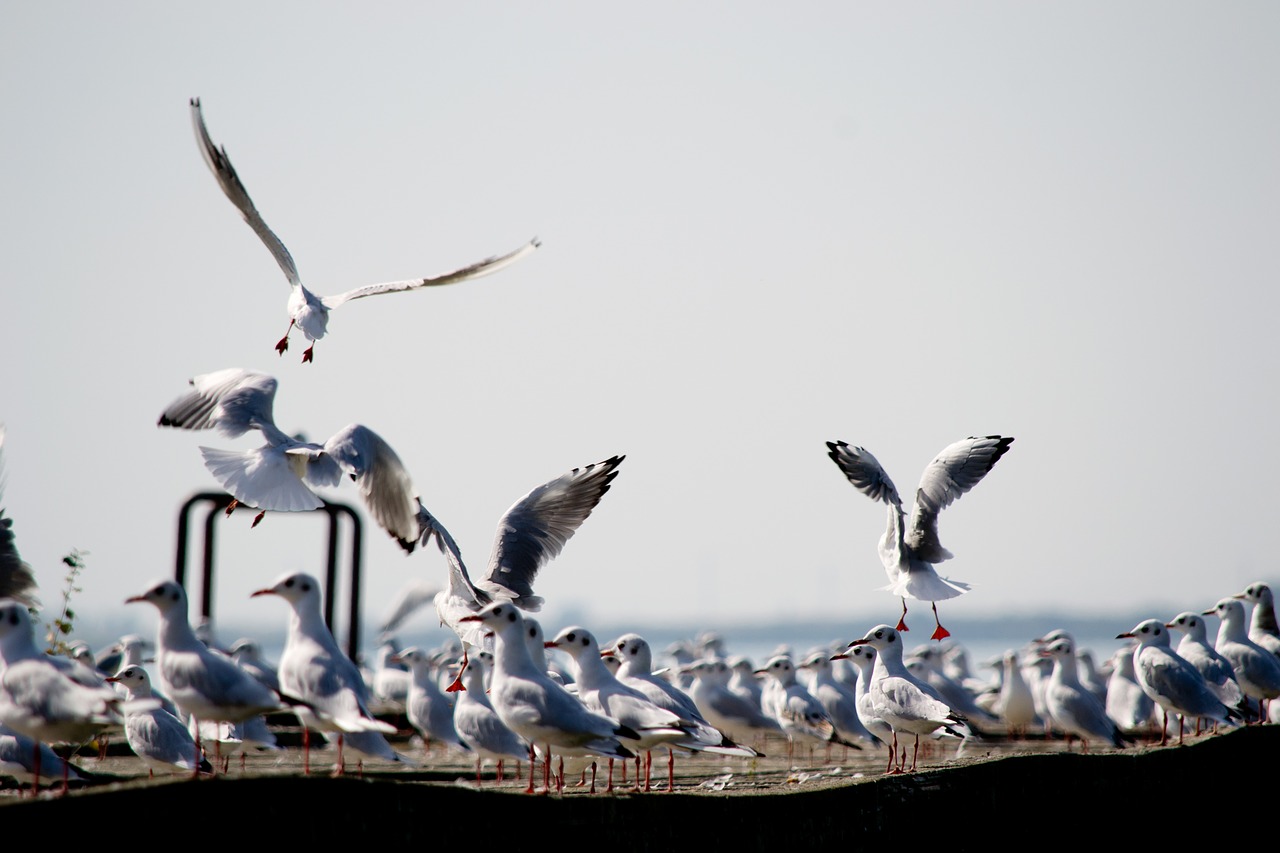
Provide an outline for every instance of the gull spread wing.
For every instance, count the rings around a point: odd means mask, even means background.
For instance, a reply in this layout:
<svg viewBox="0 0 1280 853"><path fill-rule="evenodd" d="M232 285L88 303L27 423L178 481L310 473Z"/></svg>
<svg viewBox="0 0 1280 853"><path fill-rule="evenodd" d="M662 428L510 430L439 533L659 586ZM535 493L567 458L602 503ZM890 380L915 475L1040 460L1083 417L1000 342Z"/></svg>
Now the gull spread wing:
<svg viewBox="0 0 1280 853"><path fill-rule="evenodd" d="M273 405L278 383L274 377L259 372L238 368L230 368L196 376L189 381L192 390L177 399L166 408L158 420L158 425L190 430L215 429L229 437L238 437L253 429L261 429L274 444L279 440L273 417Z"/></svg>
<svg viewBox="0 0 1280 853"><path fill-rule="evenodd" d="M223 192L239 211L246 222L258 236L274 257L291 285L300 285L295 263L286 247L267 225L257 210L231 163L224 148L215 146L206 128L199 98L192 98L190 104L192 121L201 154Z"/></svg>
<svg viewBox="0 0 1280 853"><path fill-rule="evenodd" d="M370 429L359 424L351 424L331 437L324 445L324 450L354 481L368 509L378 524L400 543L406 551L412 552L420 535L411 478L401 460L388 443Z"/></svg>
<svg viewBox="0 0 1280 853"><path fill-rule="evenodd" d="M542 243L536 237L519 248L506 254L491 257L437 276L363 286L339 294L322 297L321 301L325 307L331 310L351 300L378 294L408 291L424 287L446 285L477 278L493 273L513 263L538 248Z"/></svg>
<svg viewBox="0 0 1280 853"><path fill-rule="evenodd" d="M905 542L920 559L932 563L941 562L954 556L939 542L937 526L939 513L980 481L1007 451L1014 438L999 436L967 437L944 448L926 468L919 484Z"/></svg>
<svg viewBox="0 0 1280 853"><path fill-rule="evenodd" d="M557 555L609 489L625 456L615 456L606 460L573 470L534 489L508 509L499 524L488 568L481 587L501 597L508 598L524 610L538 611L543 599L532 594L532 583L541 567Z"/></svg>
<svg viewBox="0 0 1280 853"><path fill-rule="evenodd" d="M862 447L848 445L845 441L826 443L829 450L828 454L849 480L860 492L876 501L901 507L901 499L893 483L876 458Z"/></svg>

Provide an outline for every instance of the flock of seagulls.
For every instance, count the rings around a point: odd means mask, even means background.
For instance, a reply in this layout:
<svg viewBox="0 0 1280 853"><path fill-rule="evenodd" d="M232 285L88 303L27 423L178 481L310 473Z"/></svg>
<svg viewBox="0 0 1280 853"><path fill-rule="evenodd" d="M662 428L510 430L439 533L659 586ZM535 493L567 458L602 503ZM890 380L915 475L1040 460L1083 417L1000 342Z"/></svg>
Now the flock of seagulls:
<svg viewBox="0 0 1280 853"><path fill-rule="evenodd" d="M388 442L367 426L354 422L320 443L284 433L273 420L278 379L261 372L231 367L194 377L158 417L159 427L240 437L256 430L266 443L246 452L200 446L206 469L237 505L255 509L254 527L270 512L306 512L325 505L318 490L353 482L369 515L407 555L435 540L447 566L443 585L420 581L382 624L385 643L372 670L345 656L322 616L322 584L307 572L289 572L250 596L281 598L287 605L287 636L278 664L266 660L252 638L223 651L191 625L185 588L163 578L123 601L151 605L158 615L154 641L130 635L97 655L39 648L33 619L42 607L33 569L21 559L7 508L0 506L0 772L28 785L90 781L94 775L65 756L119 732L147 773L206 775L229 771L221 752L279 751L272 720L292 716L303 732L304 772L310 773L311 734L337 745L333 774L345 773L348 752L364 763L415 769L438 757L473 757L477 785L489 763L501 783L506 765L528 763L526 790L549 792L606 772L605 792L614 792L615 763L635 768L632 791L654 789L653 753L667 757L666 790L674 790L676 757L712 756L750 770L768 751L883 755L886 774L915 771L921 750L1005 739L1064 738L1067 747L1124 749L1142 737L1169 741L1173 716L1181 744L1189 724L1199 732L1276 721L1280 683L1280 635L1270 586L1260 581L1202 611L1188 610L1168 621L1150 618L1116 635L1127 643L1100 665L1064 631L1052 631L983 664L991 675L980 678L939 618L936 603L966 593L970 584L939 575L936 566L953 556L939 539L939 514L988 475L1015 440L1001 435L971 436L946 445L924 469L909 514L895 485L870 451L842 441L827 442L828 455L856 489L887 507L887 527L877 551L902 610L896 625L878 624L847 642L797 655L785 647L759 663L732 655L712 636L695 648L669 648L660 661L644 637L632 631L604 644L584 625L569 625L547 638L535 616L545 603L533 590L539 572L564 549L614 484L624 455L570 469L525 493L500 517L485 572L473 579L451 534L421 500L408 469ZM471 280L503 269L537 249L539 241L443 274L318 296L303 285L289 251L260 216L225 152L210 138L198 98L189 104L199 150L221 189L272 255L290 283L289 328L274 348L282 355L296 326L311 343L302 360L311 363L331 310L353 299ZM410 614L430 604L454 638L439 649L396 648L394 634ZM936 622L929 644L908 652L904 645L908 600L930 602ZM415 754L392 742L408 729L423 745ZM405 714L399 726L384 711L392 705ZM1211 641L1205 617L1220 620Z"/></svg>

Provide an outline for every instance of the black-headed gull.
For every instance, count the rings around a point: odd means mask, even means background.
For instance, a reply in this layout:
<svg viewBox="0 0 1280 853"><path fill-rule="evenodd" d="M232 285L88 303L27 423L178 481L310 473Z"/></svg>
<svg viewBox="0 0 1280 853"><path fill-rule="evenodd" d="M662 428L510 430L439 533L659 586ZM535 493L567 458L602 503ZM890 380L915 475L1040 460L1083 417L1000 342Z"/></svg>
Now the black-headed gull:
<svg viewBox="0 0 1280 853"><path fill-rule="evenodd" d="M1052 661L1053 665L1045 687L1045 703L1047 713L1054 727L1066 735L1068 751L1073 738L1081 739L1081 752L1087 752L1090 740L1103 741L1118 749L1124 749L1127 738L1115 722L1107 715L1104 702L1080 681L1074 640L1062 637L1040 647L1039 655Z"/></svg>
<svg viewBox="0 0 1280 853"><path fill-rule="evenodd" d="M896 488L876 458L864 449L841 441L827 442L828 454L854 486L865 495L888 506L888 527L879 544L879 554L890 582L884 589L902 598L903 610L896 629L904 632L908 598L932 602L936 626L931 638L938 641L951 634L938 621L936 601L953 598L970 590L969 584L942 577L933 566L954 556L939 542L938 517L941 511L977 484L1009 449L1014 438L991 435L965 438L948 445L926 467L919 483L909 521L905 518L902 500Z"/></svg>
<svg viewBox="0 0 1280 853"><path fill-rule="evenodd" d="M409 291L431 286L447 285L481 277L500 270L535 250L542 244L536 237L512 252L488 258L451 271L428 277L363 286L328 296L317 295L303 285L289 251L261 217L224 150L214 144L206 128L199 99L194 97L190 102L191 116L200 152L223 192L273 256L288 280L291 290L287 306L290 320L285 336L274 346L281 356L287 348L289 335L296 325L313 344L303 354L303 363L313 360L314 342L325 336L330 311L349 301L374 295Z"/></svg>
<svg viewBox="0 0 1280 853"><path fill-rule="evenodd" d="M782 734L781 726L771 717L765 714L757 701L730 688L733 671L726 660L707 658L684 664L680 669L690 677L688 691L704 718L735 741L740 742L750 737L758 739Z"/></svg>
<svg viewBox="0 0 1280 853"><path fill-rule="evenodd" d="M610 758L628 759L636 756L622 741L633 743L639 740L639 734L616 720L586 708L579 699L549 677L544 669L537 667L529 653L524 633L524 621L520 609L511 602L502 601L491 604L470 615L462 616L460 621L478 623L494 634L494 665L490 680L490 701L502 722L530 743L549 747L544 760L544 792L549 786L551 753L563 755L593 755ZM533 755L531 751L528 793L534 793Z"/></svg>
<svg viewBox="0 0 1280 853"><path fill-rule="evenodd" d="M619 665L614 674L623 683L640 691L651 701L685 719L699 723L699 738L709 745L703 751L748 758L764 757L754 749L737 743L725 733L714 726L702 714L693 698L666 676L654 671L651 646L646 639L637 633L632 632L623 635L601 653L605 660L617 660Z"/></svg>
<svg viewBox="0 0 1280 853"><path fill-rule="evenodd" d="M1176 647L1176 652L1197 670L1204 678L1209 688L1225 706L1236 708L1244 701L1244 694L1235 678L1234 669L1230 662L1214 648L1208 637L1206 622L1201 615L1185 610L1164 626L1169 629L1184 632Z"/></svg>
<svg viewBox="0 0 1280 853"><path fill-rule="evenodd" d="M344 750L349 749L364 758L406 765L412 763L395 751L384 735L396 733L396 726L375 717L369 708L370 692L356 665L341 649L324 620L319 580L306 572L291 572L282 576L271 586L254 591L250 597L273 595L283 599L291 610L286 638L277 669L282 693L302 700L306 704L295 711L305 728L337 735L338 750L334 768L335 776L344 773Z"/></svg>
<svg viewBox="0 0 1280 853"><path fill-rule="evenodd" d="M1251 640L1280 657L1280 625L1277 621L1272 590L1267 583L1258 581L1251 584L1242 592L1232 597L1251 603L1253 607L1248 635Z"/></svg>
<svg viewBox="0 0 1280 853"><path fill-rule="evenodd" d="M836 678L833 670L831 653L822 649L816 649L807 654L798 664L799 669L812 674L807 689L824 707L841 737L850 742L867 744L873 746L888 746L867 728L858 714L856 688L851 688Z"/></svg>
<svg viewBox="0 0 1280 853"><path fill-rule="evenodd" d="M13 520L6 516L5 506L0 505L0 598L4 598L17 600L29 607L37 609L42 605L37 595L38 585L30 565L21 559L12 528ZM4 497L4 454L5 432L4 425L0 423L0 498Z"/></svg>
<svg viewBox="0 0 1280 853"><path fill-rule="evenodd" d="M1161 723L1156 717L1157 705L1138 683L1134 662L1135 644L1128 644L1117 649L1111 657L1112 669L1109 675L1105 707L1108 716L1117 723L1123 733L1134 735L1149 731Z"/></svg>
<svg viewBox="0 0 1280 853"><path fill-rule="evenodd" d="M856 749L862 748L856 743L843 737L829 714L822 704L797 678L795 665L788 655L775 655L755 672L765 678L761 701L762 710L777 722L788 739L789 754L797 741L827 745L838 744Z"/></svg>
<svg viewBox="0 0 1280 853"><path fill-rule="evenodd" d="M0 600L0 721L15 730L45 743L84 743L106 728L124 724L120 709L124 698L104 681L86 684L74 679L72 667L84 669L80 664L44 652L37 647L34 637L34 627L26 605L11 599Z"/></svg>
<svg viewBox="0 0 1280 853"><path fill-rule="evenodd" d="M686 716L652 700L641 690L621 680L608 667L602 658L602 650L594 634L579 625L563 628L546 646L564 651L574 662L576 694L586 707L603 714L636 731L641 736L634 748L645 751L644 790L651 790L651 751L655 748L676 746L693 751L712 750L723 753L726 748L724 734L699 719L699 715ZM674 753L669 752L668 791L674 790ZM640 769L637 758L636 790L640 789ZM737 753L750 756L754 751ZM608 791L613 786L610 776Z"/></svg>
<svg viewBox="0 0 1280 853"><path fill-rule="evenodd" d="M125 736L131 749L147 768L149 777L154 777L155 771L170 772L175 769L188 771L195 775L213 772L212 764L202 756L189 729L178 717L161 707L125 711ZM125 687L127 698L132 701L152 698L151 679L145 668L140 665L129 665L105 680Z"/></svg>
<svg viewBox="0 0 1280 853"><path fill-rule="evenodd" d="M886 772L905 772L905 746L900 760L897 755L898 732L913 734L915 738L911 768L914 772L918 756L920 734L930 735L940 732L963 739L972 733L963 715L949 706L936 689L910 672L904 663L901 633L892 627L882 624L871 628L864 637L851 641L848 648L870 644L877 652L867 693L873 717L885 720L892 730L890 756Z"/></svg>
<svg viewBox="0 0 1280 853"><path fill-rule="evenodd" d="M272 412L278 381L268 374L240 368L229 368L190 378L192 389L172 402L160 415L157 425L187 430L217 429L220 434L234 439L254 429L261 432L267 444L245 452L200 447L207 468L235 501L228 511L240 503L260 509L253 522L256 526L267 510L290 512L316 510L325 504L312 488L339 485L344 474L353 480L374 520L407 552L413 552L419 532L412 479L394 449L374 431L360 424L349 424L320 445L288 435L276 426Z"/></svg>
<svg viewBox="0 0 1280 853"><path fill-rule="evenodd" d="M469 751L469 747L462 741L454 723L455 698L440 687L440 657L419 646L409 646L393 654L389 661L393 663L403 663L409 667L409 679L405 705L406 718L422 738L424 754L429 753L432 746L438 744L443 752L454 750Z"/></svg>
<svg viewBox="0 0 1280 853"><path fill-rule="evenodd" d="M463 618L494 602L507 601L529 612L539 612L544 599L533 594L532 585L540 569L560 552L610 488L624 456L618 455L597 463L575 468L537 487L516 501L500 518L485 574L477 581L472 582L455 541L439 521L418 501L417 520L420 542L424 547L433 535L449 564L448 585L433 598L441 624L450 627L466 647L484 648L483 629L472 620L464 622ZM453 689L461 686L456 680Z"/></svg>
<svg viewBox="0 0 1280 853"><path fill-rule="evenodd" d="M1280 696L1280 659L1249 638L1243 602L1235 597L1223 598L1211 609L1205 611L1200 615L1217 615L1221 621L1214 646L1216 650L1231 662L1238 683L1246 696L1258 702L1259 722L1268 720L1267 703Z"/></svg>
<svg viewBox="0 0 1280 853"><path fill-rule="evenodd" d="M1164 710L1161 744L1167 743L1168 714L1176 714L1179 722L1179 744L1183 743L1185 717L1208 719L1227 724L1243 720L1243 714L1235 708L1224 705L1197 669L1172 648L1169 628L1162 619L1145 619L1128 631L1117 635L1117 639L1133 639L1139 644L1134 653L1134 666L1136 679L1146 693Z"/></svg>
<svg viewBox="0 0 1280 853"><path fill-rule="evenodd" d="M528 759L531 745L502 722L487 695L487 670L491 665L492 655L485 653L477 653L472 652L459 675L464 688L455 693L453 712L454 729L462 742L476 756L476 782L480 785L483 762L487 760L496 762L496 781L503 782L505 761L510 760L516 763L518 778L520 763Z"/></svg>
<svg viewBox="0 0 1280 853"><path fill-rule="evenodd" d="M873 677L877 651L872 645L861 644L847 647L844 651L834 655L830 659L847 661L854 668L856 675L855 689L856 707L859 719L880 744L890 751L890 770L894 759L892 754L893 730L886 720L878 715L870 695L870 685Z"/></svg>
<svg viewBox="0 0 1280 853"><path fill-rule="evenodd" d="M289 706L280 696L237 665L232 659L211 649L200 640L188 620L188 601L184 587L172 580L157 580L143 593L126 598L125 603L149 603L159 611L156 647L155 683L174 703L182 714L195 718L197 726L201 722L240 722L265 713L289 710Z"/></svg>
<svg viewBox="0 0 1280 853"><path fill-rule="evenodd" d="M999 694L995 707L996 712L1004 722L1009 735L1016 737L1025 737L1029 732L1031 726L1038 721L1032 689L1023 673L1020 652L1015 649L1008 649L1001 655L1000 664L1002 673Z"/></svg>

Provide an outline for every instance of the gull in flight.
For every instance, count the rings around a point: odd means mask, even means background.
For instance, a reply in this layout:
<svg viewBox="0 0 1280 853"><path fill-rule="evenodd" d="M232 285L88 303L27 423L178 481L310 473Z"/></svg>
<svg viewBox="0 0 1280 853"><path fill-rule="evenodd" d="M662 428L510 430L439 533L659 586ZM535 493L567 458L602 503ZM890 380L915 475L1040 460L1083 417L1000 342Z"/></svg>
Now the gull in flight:
<svg viewBox="0 0 1280 853"><path fill-rule="evenodd" d="M274 422L273 405L278 383L274 377L255 371L233 367L191 378L191 390L171 403L159 417L158 426L192 430L216 428L221 434L234 439L256 428L268 442L260 448L242 452L200 447L207 468L234 499L227 512L242 504L259 508L255 526L267 511L309 511L325 505L312 488L338 485L344 473L355 483L374 520L408 552L413 552L419 533L411 478L397 454L384 439L362 424L349 424L321 445L285 434Z"/></svg>
<svg viewBox="0 0 1280 853"><path fill-rule="evenodd" d="M617 455L603 461L573 469L531 490L508 509L500 519L485 575L473 583L461 557L460 549L446 529L418 502L419 541L424 547L433 535L449 563L449 585L435 596L434 602L441 624L451 627L465 646L484 648L484 635L487 629L466 618L494 602L510 602L525 611L538 612L544 600L533 594L532 585L540 569L560 552L609 489L625 456ZM455 691L463 686L457 678L448 690Z"/></svg>
<svg viewBox="0 0 1280 853"><path fill-rule="evenodd" d="M877 459L865 449L842 442L827 442L828 454L854 486L863 494L888 506L888 527L879 544L879 554L890 582L882 588L902 598L903 610L896 630L906 631L907 598L932 602L936 627L930 639L941 640L951 635L938 621L936 602L958 596L968 591L971 585L939 576L933 565L955 556L941 544L938 533L938 517L942 510L976 485L1008 450L1014 438L993 435L966 438L948 445L926 467L919 483L910 517L906 520L901 497Z"/></svg>
<svg viewBox="0 0 1280 853"><path fill-rule="evenodd" d="M349 301L372 295L410 291L425 287L451 284L480 277L500 270L535 250L542 244L536 237L514 251L488 258L454 270L429 277L367 285L333 295L319 296L303 285L289 251L263 220L227 156L225 148L214 145L205 124L199 98L190 101L192 123L202 156L224 193L273 256L289 282L291 290L287 305L290 321L285 336L274 346L281 356L287 349L289 336L296 325L312 344L303 354L303 363L313 361L314 342L325 336L330 311Z"/></svg>

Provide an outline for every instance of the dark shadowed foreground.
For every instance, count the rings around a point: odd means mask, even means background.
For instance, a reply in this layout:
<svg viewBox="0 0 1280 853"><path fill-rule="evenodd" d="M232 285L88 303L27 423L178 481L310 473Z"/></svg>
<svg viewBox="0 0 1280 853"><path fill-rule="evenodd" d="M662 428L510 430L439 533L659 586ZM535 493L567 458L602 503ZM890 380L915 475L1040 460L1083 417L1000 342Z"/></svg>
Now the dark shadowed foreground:
<svg viewBox="0 0 1280 853"><path fill-rule="evenodd" d="M556 838L611 851L669 851L691 848L780 851L789 845L844 844L847 851L891 842L945 841L947 851L1018 848L1016 831L1053 824L1073 833L1072 821L1113 823L1119 832L1106 846L1148 830L1140 817L1198 791L1212 797L1212 809L1243 815L1275 807L1274 765L1280 756L1280 726L1266 724L1188 740L1185 746L1142 744L1121 751L1067 752L1062 741L991 742L957 755L954 746L932 745L913 774L883 774L883 755L818 751L788 760L782 753L753 761L702 756L677 758L675 792L666 792L666 759L654 755L653 776L662 785L647 793L633 793L634 769L624 784L616 766L613 793L605 793L605 768L598 773L596 794L571 774L563 793L526 794L527 775L497 784L490 767L477 788L473 766L464 758L404 772L348 766L345 776L331 777L332 751L312 752L310 775L301 773L300 751L250 756L243 770L232 758L225 773L194 780L183 774L148 779L131 755L81 761L80 766L103 773L107 781L33 798L10 787L0 799L0 816L11 836L29 828L55 839L60 825L77 834L92 826L106 833L125 815L137 817L146 837L180 840L212 835L229 845L251 832L254 848L361 842L459 846L473 842L519 849L526 838L543 844ZM1180 800L1199 812L1194 797Z"/></svg>

